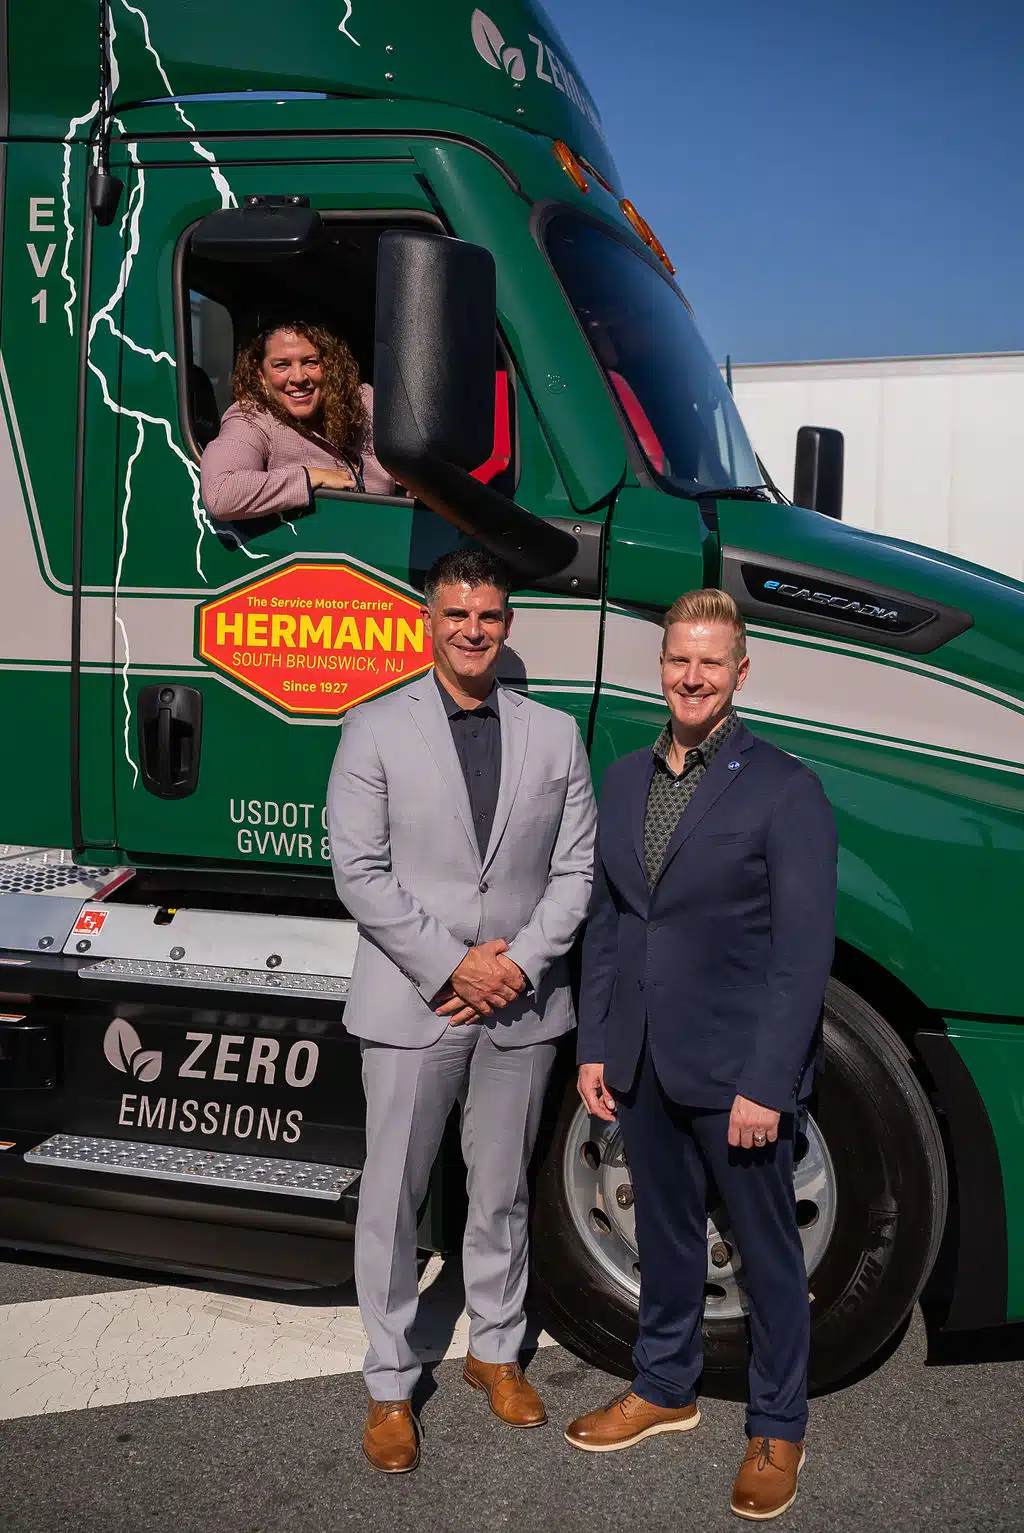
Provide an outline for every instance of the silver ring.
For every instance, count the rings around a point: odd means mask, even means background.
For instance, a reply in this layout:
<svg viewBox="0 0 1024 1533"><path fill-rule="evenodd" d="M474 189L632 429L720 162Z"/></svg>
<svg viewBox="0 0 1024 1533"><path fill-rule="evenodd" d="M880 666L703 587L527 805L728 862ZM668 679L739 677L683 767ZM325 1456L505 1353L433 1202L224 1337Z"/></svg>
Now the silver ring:
<svg viewBox="0 0 1024 1533"><path fill-rule="evenodd" d="M767 1141L767 1136L763 1133L755 1133L753 1136L753 1141L756 1146L764 1146Z"/></svg>

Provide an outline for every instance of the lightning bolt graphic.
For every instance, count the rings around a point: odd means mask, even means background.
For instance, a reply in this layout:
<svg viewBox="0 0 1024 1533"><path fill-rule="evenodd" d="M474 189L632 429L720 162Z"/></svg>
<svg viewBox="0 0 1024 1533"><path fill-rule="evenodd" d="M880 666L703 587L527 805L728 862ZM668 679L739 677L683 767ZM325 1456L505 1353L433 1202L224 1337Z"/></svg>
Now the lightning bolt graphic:
<svg viewBox="0 0 1024 1533"><path fill-rule="evenodd" d="M353 0L343 0L346 7L346 12L344 17L338 28L339 32L345 36L357 47L361 46L358 41L348 30L348 26L353 14Z"/></svg>
<svg viewBox="0 0 1024 1533"><path fill-rule="evenodd" d="M118 329L113 316L126 291L140 243L140 220L145 203L146 175L133 144L126 144L137 174L120 226L121 239L128 237L117 281L108 301L94 315L89 325L86 349L87 366L98 381L104 405L116 415L136 423L136 440L126 465L121 517L121 541L114 585L114 618L123 646L121 673L124 714L124 752L136 786L140 773L131 751L131 706L129 693L130 645L127 627L119 609L121 584L128 551L128 514L132 496L133 471L146 443L146 427L154 428L187 472L191 490L191 508L197 532L195 558L197 574L205 584L207 578L202 567L203 539L214 532L201 500L201 481L198 467L175 441L171 421L122 404L114 397L106 375L91 356L98 328L105 324L114 338L142 357L176 368L176 360L170 353L146 347ZM79 296L71 268L71 255L75 234L70 195L73 144L80 129L93 121L100 108L97 100L86 113L71 120L64 141L61 191L66 238L61 273L70 291L64 306L70 333L74 335L74 308ZM210 174L222 207L237 207L237 201L212 152L195 137L189 139L193 152L210 166ZM122 8L140 22L146 50L152 58L166 94L173 98L175 93L151 37L148 18L140 7L121 0ZM110 22L110 69L112 98L119 84L119 69L114 47L116 32L112 16ZM189 134L196 134L196 126L177 101L170 102ZM237 540L247 558L258 562L268 556L254 552ZM123 122L114 119L119 132L126 138Z"/></svg>
<svg viewBox="0 0 1024 1533"><path fill-rule="evenodd" d="M190 146L197 155L211 165L211 175L222 201L222 207L237 207L237 201L224 174L217 165L214 154L199 142L197 138L190 140ZM154 61L158 73L169 97L173 98L175 93L158 53L151 40L148 19L143 11L126 0L121 0L124 9L140 20L143 30L144 44ZM175 100L171 104L185 127L194 135L197 131L194 122L188 117L180 103ZM347 1L351 12L351 0Z"/></svg>
<svg viewBox="0 0 1024 1533"><path fill-rule="evenodd" d="M201 560L203 534L213 531L200 500L200 481L199 470L192 460L174 440L170 422L163 417L153 417L117 402L111 395L106 376L94 361L91 354L97 330L101 324L106 324L114 336L123 339L134 351L155 361L166 360L173 368L174 358L164 352L158 353L135 342L120 332L114 323L111 312L118 306L127 288L136 256L140 247L139 224L145 201L145 174L133 144L127 148L137 170L139 193L129 205L128 241L116 285L106 304L96 312L90 323L87 347L87 365L100 382L104 403L116 414L162 428L170 449L186 468L192 483L193 497L193 514L197 527L196 564L197 574L205 581ZM119 131L124 132L123 124L115 119ZM131 482L126 478L126 495Z"/></svg>
<svg viewBox="0 0 1024 1533"><path fill-rule="evenodd" d="M69 288L69 296L64 305L64 309L69 327L69 334L74 335L74 324L72 310L77 299L77 288L70 270L70 257L74 234L74 225L71 217L70 200L70 181L72 161L72 142L79 128L91 122L99 110L99 104L97 100L87 113L71 120L64 142L61 190L65 228L65 244L61 272Z"/></svg>
<svg viewBox="0 0 1024 1533"><path fill-rule="evenodd" d="M70 258L74 235L74 226L71 215L70 198L70 182L72 163L72 148L78 129L92 122L99 110L98 99L84 115L72 118L64 142L61 189L65 232L65 245L61 273L68 285L70 295L64 305L70 335L74 335L74 323L72 310L77 299L77 288L70 270ZM119 85L119 68L112 48L116 37L116 28L112 16L109 20L110 68L111 97Z"/></svg>
<svg viewBox="0 0 1024 1533"><path fill-rule="evenodd" d="M124 753L133 773L133 788L138 784L139 770L131 751L130 741L131 707L129 692L130 644L127 628L119 612L119 596L128 540L128 512L131 496L131 483L132 469L144 446L145 436L145 426L140 419L137 423L137 436L136 445L127 464L121 523L122 538L114 584L114 609L115 621L120 632L123 646L122 679L122 693L124 708Z"/></svg>

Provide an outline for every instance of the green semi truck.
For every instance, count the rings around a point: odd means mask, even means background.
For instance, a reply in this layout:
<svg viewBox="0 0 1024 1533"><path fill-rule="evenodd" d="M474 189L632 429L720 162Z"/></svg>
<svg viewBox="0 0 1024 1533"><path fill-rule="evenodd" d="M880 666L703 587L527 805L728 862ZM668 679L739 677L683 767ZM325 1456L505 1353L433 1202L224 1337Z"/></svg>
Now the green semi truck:
<svg viewBox="0 0 1024 1533"><path fill-rule="evenodd" d="M520 589L507 680L578 719L599 781L609 760L651 742L664 717L656 666L662 612L683 589L721 584L749 621L751 672L741 711L753 729L812 765L834 805L841 841L836 961L825 1012L827 1066L800 1137L795 1186L812 1298L814 1382L827 1386L878 1353L930 1280L947 1327L974 1328L1024 1318L1024 1018L1017 947L1024 822L1024 587L990 571L842 525L839 444L825 432L801 433L795 506L768 486L665 252L621 185L594 105L562 41L533 1L308 0L304 5L63 0L56 7L4 6L0 486L0 697L7 722L0 791L0 1244L278 1284L333 1284L348 1277L364 1141L357 1052L341 1024L355 935L330 881L323 792L346 710L430 666L417 591L436 554L469 537L507 557ZM201 501L199 462L228 402L234 350L268 313L318 317L346 338L375 391L377 454L412 493L385 497L324 492L303 516L218 524ZM581 1112L568 1058L552 1096L534 1194L533 1294L550 1330L587 1359L626 1367L639 1286L630 1177L617 1132ZM731 1381L746 1352L742 1258L717 1207L709 1208L706 1343L709 1375ZM459 1166L442 1157L422 1224L423 1246L445 1250L458 1237Z"/></svg>

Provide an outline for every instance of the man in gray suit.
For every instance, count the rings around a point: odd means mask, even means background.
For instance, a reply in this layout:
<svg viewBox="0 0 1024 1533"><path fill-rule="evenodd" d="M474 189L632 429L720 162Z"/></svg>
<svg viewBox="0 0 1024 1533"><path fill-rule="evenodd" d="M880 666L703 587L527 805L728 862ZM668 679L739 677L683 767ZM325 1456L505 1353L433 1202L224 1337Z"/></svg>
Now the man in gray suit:
<svg viewBox="0 0 1024 1533"><path fill-rule="evenodd" d="M426 578L424 611L434 650L434 672L407 687L355 709L345 721L328 791L331 850L337 889L361 931L344 1023L361 1041L367 1116L367 1156L361 1180L355 1258L357 1296L370 1343L363 1371L371 1398L362 1449L375 1468L392 1473L416 1468L420 1447L409 1401L422 1369L408 1339L417 1309L416 1222L446 1119L458 1100L470 1198L462 1258L471 1332L464 1379L487 1394L493 1412L510 1426L537 1426L547 1420L542 1402L519 1368L527 1277L527 1169L558 1037L576 1025L565 957L585 916L591 887L596 812L586 752L573 719L495 684L498 662L512 623L507 576L491 555L458 549L438 560Z"/></svg>

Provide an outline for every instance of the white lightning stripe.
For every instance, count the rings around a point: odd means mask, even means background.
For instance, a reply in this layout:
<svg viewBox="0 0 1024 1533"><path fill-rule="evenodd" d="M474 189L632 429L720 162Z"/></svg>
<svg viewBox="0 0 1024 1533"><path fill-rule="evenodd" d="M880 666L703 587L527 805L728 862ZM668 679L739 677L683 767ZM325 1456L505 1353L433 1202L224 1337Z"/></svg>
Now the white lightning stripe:
<svg viewBox="0 0 1024 1533"><path fill-rule="evenodd" d="M353 14L353 0L344 0L346 7L346 13L338 28L339 32L345 36L357 47L361 46L358 41L348 30L348 26Z"/></svg>
<svg viewBox="0 0 1024 1533"><path fill-rule="evenodd" d="M134 204L140 190L139 182L136 180L132 187L128 202L120 224L119 236L122 241L124 240Z"/></svg>
<svg viewBox="0 0 1024 1533"><path fill-rule="evenodd" d="M138 343L117 328L110 312L126 289L134 259L140 247L139 222L145 199L145 174L134 145L129 143L125 146L137 170L137 176L121 227L123 237L126 225L128 229L128 242L125 259L122 265L118 289L103 310L98 313L90 329L90 347L95 334L96 322L104 321L115 337L139 355L143 355L156 362L165 361L174 369L177 361L166 351L157 352ZM120 132L124 133L123 123L115 117L114 121Z"/></svg>
<svg viewBox="0 0 1024 1533"><path fill-rule="evenodd" d="M116 338L121 341L137 354L145 356L155 362L166 362L171 368L176 368L176 360L172 355L166 352L156 352L137 343L128 336L117 329L109 315L104 315L105 321Z"/></svg>
<svg viewBox="0 0 1024 1533"><path fill-rule="evenodd" d="M174 440L169 421L165 419L152 416L140 410L132 409L117 402L110 393L106 377L90 357L88 361L89 369L99 381L104 404L119 416L161 428L166 438L168 447L183 464L189 474L193 487L193 514L200 532L200 540L197 546L197 572L204 583L207 578L202 570L200 560L201 539L203 533L212 530L200 500L200 487L199 470Z"/></svg>
<svg viewBox="0 0 1024 1533"><path fill-rule="evenodd" d="M106 377L92 359L91 352L97 329L104 322L115 335L119 334L110 313L120 302L126 290L140 242L139 223L145 200L144 172L138 162L136 151L129 145L129 151L136 164L140 191L131 212L127 245L115 288L105 306L97 311L90 324L87 347L87 361L90 369L100 382L104 402L115 414L159 427L163 430L169 448L185 467L192 485L193 516L197 526L196 567L200 579L206 581L201 562L202 539L205 533L213 531L200 501L200 480L198 468L174 440L170 422L163 418L153 417L118 403L111 395ZM156 359L156 353L144 351L148 355Z"/></svg>
<svg viewBox="0 0 1024 1533"><path fill-rule="evenodd" d="M77 298L77 288L70 270L70 257L74 234L74 226L71 218L70 199L70 180L72 160L72 142L78 129L92 121L99 109L98 100L92 106L88 112L71 120L64 142L62 180L61 184L65 232L65 245L61 274L68 284L69 296L64 305L70 333L74 333L72 310Z"/></svg>
<svg viewBox="0 0 1024 1533"><path fill-rule="evenodd" d="M174 361L167 353L157 353L136 343L119 331L113 321L112 312L120 302L126 290L140 245L140 220L145 200L145 174L133 145L128 144L128 151L137 169L138 196L130 207L127 245L115 288L107 302L95 315L90 323L87 347L87 360L89 368L100 381L104 402L116 414L162 428L170 449L185 467L191 481L193 518L197 527L196 568L199 578L205 583L207 578L202 568L202 547L204 535L214 532L201 501L201 486L199 470L188 455L175 442L170 422L164 418L153 417L116 402L111 395L106 377L90 356L99 324L106 324L114 335L125 342L131 349L156 361L166 360L175 366ZM254 561L264 557L245 548L245 554ZM118 126L123 133L123 125L118 121ZM130 489L126 480L126 495Z"/></svg>
<svg viewBox="0 0 1024 1533"><path fill-rule="evenodd" d="M190 144L194 152L211 165L211 176L224 208L237 207L237 201L223 172L217 165L214 154L194 138ZM124 9L141 21L145 47L153 59L168 96L173 98L175 93L158 53L151 39L148 20L144 12L126 0L121 0ZM179 102L172 101L173 106L184 126L193 134L197 131L194 122L187 116Z"/></svg>
<svg viewBox="0 0 1024 1533"><path fill-rule="evenodd" d="M97 99L86 114L72 119L64 139L62 182L62 200L65 225L65 247L61 272L69 287L69 296L64 306L70 334L74 333L72 310L77 299L77 288L70 270L70 257L74 234L74 226L71 218L70 197L70 181L72 158L72 144L78 129L91 122L98 112L100 103ZM112 15L109 19L109 52L111 100L119 85L119 69L113 48L117 33Z"/></svg>
<svg viewBox="0 0 1024 1533"><path fill-rule="evenodd" d="M124 652L122 668L122 689L124 708L124 753L133 773L133 788L138 784L139 770L131 752L130 740L131 709L129 695L130 647L127 628L118 610L118 601L120 586L128 545L128 513L131 497L132 469L143 448L145 440L145 427L141 420L137 422L137 438L136 445L128 461L125 479L125 491L122 508L121 525L121 545L115 577L114 598L114 609L115 621L120 631Z"/></svg>

